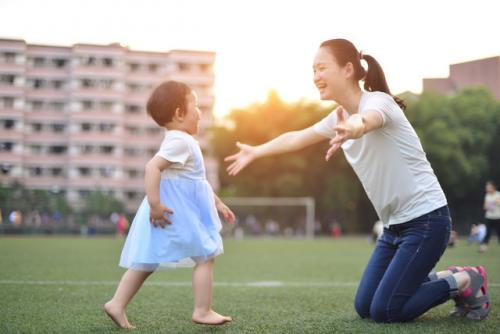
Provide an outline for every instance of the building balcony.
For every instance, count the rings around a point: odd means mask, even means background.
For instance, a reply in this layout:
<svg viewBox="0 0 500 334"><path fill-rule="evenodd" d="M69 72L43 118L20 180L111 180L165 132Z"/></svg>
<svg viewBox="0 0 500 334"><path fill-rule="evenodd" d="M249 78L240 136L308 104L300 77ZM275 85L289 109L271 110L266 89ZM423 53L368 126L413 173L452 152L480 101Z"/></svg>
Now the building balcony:
<svg viewBox="0 0 500 334"><path fill-rule="evenodd" d="M78 112L72 112L70 116L71 122L72 124L76 121L86 121L89 123L93 123L97 122L102 123L107 122L115 124L121 123L123 118L123 114L110 110L105 110L94 109L90 110L81 110Z"/></svg>
<svg viewBox="0 0 500 334"><path fill-rule="evenodd" d="M40 145L47 144L55 144L66 145L67 143L68 134L64 132L58 133L47 131L31 132L28 127L25 131L25 141L28 143L35 143Z"/></svg>
<svg viewBox="0 0 500 334"><path fill-rule="evenodd" d="M22 130L16 129L0 129L0 141L22 141L23 139L23 134Z"/></svg>
<svg viewBox="0 0 500 334"><path fill-rule="evenodd" d="M26 97L31 98L36 98L41 100L54 99L62 100L67 99L70 95L70 91L67 89L62 88L60 89L41 89L27 88L26 91Z"/></svg>
<svg viewBox="0 0 500 334"><path fill-rule="evenodd" d="M0 72L6 72L14 74L19 74L23 75L25 72L25 68L24 64L8 63L0 63Z"/></svg>
<svg viewBox="0 0 500 334"><path fill-rule="evenodd" d="M43 123L52 122L65 122L66 120L66 116L64 111L49 111L38 110L34 111L31 111L25 112L24 117L25 124L36 121L37 122Z"/></svg>
<svg viewBox="0 0 500 334"><path fill-rule="evenodd" d="M124 93L120 91L109 89L91 89L79 88L73 90L71 94L72 98L89 99L117 100L123 99Z"/></svg>
<svg viewBox="0 0 500 334"><path fill-rule="evenodd" d="M117 145L122 143L121 135L114 133L110 133L88 132L79 132L77 133L71 133L68 138L70 143L73 144L81 143L82 144L90 144L97 145L95 144L108 145Z"/></svg>
<svg viewBox="0 0 500 334"><path fill-rule="evenodd" d="M21 154L12 152L0 151L0 160L1 164L5 163L10 164L18 164L22 162L23 161L23 157Z"/></svg>
<svg viewBox="0 0 500 334"><path fill-rule="evenodd" d="M11 118L18 119L22 119L23 115L23 110L21 109L15 109L10 107L8 108L2 108L0 105L0 117L5 118Z"/></svg>
<svg viewBox="0 0 500 334"><path fill-rule="evenodd" d="M87 190L94 191L98 189L103 189L118 190L122 188L124 181L123 179L107 178L94 176L90 176L86 177L84 176L80 176L69 179L68 183L68 187Z"/></svg>
<svg viewBox="0 0 500 334"><path fill-rule="evenodd" d="M56 188L61 189L65 189L67 182L67 178L63 176L26 176L22 178L22 181L27 188L33 188L38 189L43 188L49 190Z"/></svg>
<svg viewBox="0 0 500 334"><path fill-rule="evenodd" d="M17 86L13 85L3 84L0 83L0 87L1 95L3 96L20 97L24 95L24 86Z"/></svg>
<svg viewBox="0 0 500 334"><path fill-rule="evenodd" d="M58 165L63 166L67 163L68 159L68 155L66 154L25 154L23 160L24 164L39 165Z"/></svg>
<svg viewBox="0 0 500 334"><path fill-rule="evenodd" d="M122 166L122 157L112 154L81 154L75 155L70 157L69 161L71 165L86 166L100 166L104 165L112 167L113 166Z"/></svg>
<svg viewBox="0 0 500 334"><path fill-rule="evenodd" d="M46 78L53 79L69 79L70 73L70 68L69 66L65 68L49 67L37 67L27 68L25 73L27 77L32 77L41 78L48 79Z"/></svg>
<svg viewBox="0 0 500 334"><path fill-rule="evenodd" d="M189 85L206 85L213 86L215 79L215 75L211 74L196 72L191 72L188 71L184 72L174 72L169 74L168 77L169 80L174 80L178 81L183 82Z"/></svg>
<svg viewBox="0 0 500 334"><path fill-rule="evenodd" d="M91 66L87 66L77 65L73 67L72 72L73 77L86 77L90 76L95 77L100 77L120 79L124 77L124 69L119 67L109 67Z"/></svg>

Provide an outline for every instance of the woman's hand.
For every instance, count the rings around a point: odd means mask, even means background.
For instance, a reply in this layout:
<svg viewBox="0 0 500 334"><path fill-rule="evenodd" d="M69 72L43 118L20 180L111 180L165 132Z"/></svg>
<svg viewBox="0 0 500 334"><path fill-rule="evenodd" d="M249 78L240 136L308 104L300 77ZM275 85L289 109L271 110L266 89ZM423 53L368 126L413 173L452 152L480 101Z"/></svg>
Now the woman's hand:
<svg viewBox="0 0 500 334"><path fill-rule="evenodd" d="M240 150L237 154L232 155L225 158L224 161L234 161L227 169L229 175L233 176L237 174L244 168L253 161L256 157L256 151L255 147L237 142L236 146L237 145Z"/></svg>
<svg viewBox="0 0 500 334"><path fill-rule="evenodd" d="M365 127L362 115L356 114L351 115L347 120L344 115L344 110L342 106L340 106L336 109L337 117L337 123L334 129L337 132L334 138L330 140L330 148L327 152L325 158L327 162L331 156L339 149L344 142L350 139L356 139L361 137L365 132Z"/></svg>
<svg viewBox="0 0 500 334"><path fill-rule="evenodd" d="M230 224L234 224L236 220L234 213L221 201L219 201L221 200L217 201L216 206L217 210L221 213L225 221Z"/></svg>
<svg viewBox="0 0 500 334"><path fill-rule="evenodd" d="M165 212L168 216L169 214L173 214L173 211L169 208L160 203L158 203L158 204L150 206L150 223L154 225L154 227L158 227L165 228L166 224L167 225L173 224L172 223L165 214Z"/></svg>

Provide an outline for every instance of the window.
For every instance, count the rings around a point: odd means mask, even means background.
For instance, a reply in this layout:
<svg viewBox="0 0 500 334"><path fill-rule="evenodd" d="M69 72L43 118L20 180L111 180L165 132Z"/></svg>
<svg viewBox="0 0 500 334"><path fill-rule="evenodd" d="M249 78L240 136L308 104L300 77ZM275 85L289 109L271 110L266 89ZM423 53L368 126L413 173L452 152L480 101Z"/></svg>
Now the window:
<svg viewBox="0 0 500 334"><path fill-rule="evenodd" d="M43 101L37 100L33 101L31 101L32 110L42 110L43 108Z"/></svg>
<svg viewBox="0 0 500 334"><path fill-rule="evenodd" d="M11 152L13 150L14 144L13 142L0 142L0 151L9 152Z"/></svg>
<svg viewBox="0 0 500 334"><path fill-rule="evenodd" d="M158 69L158 64L157 64L151 63L153 64L149 64L148 67L149 71L155 73Z"/></svg>
<svg viewBox="0 0 500 334"><path fill-rule="evenodd" d="M100 151L102 152L100 153L108 154L112 154L114 150L114 147L109 145L105 145L107 146L101 146Z"/></svg>
<svg viewBox="0 0 500 334"><path fill-rule="evenodd" d="M102 110L111 110L113 106L113 102L109 101L101 101L99 105Z"/></svg>
<svg viewBox="0 0 500 334"><path fill-rule="evenodd" d="M7 85L13 85L15 80L15 76L10 74L1 74L0 77L0 84Z"/></svg>
<svg viewBox="0 0 500 334"><path fill-rule="evenodd" d="M81 131L84 132L90 132L92 129L92 124L88 123L83 123L79 126L81 126Z"/></svg>
<svg viewBox="0 0 500 334"><path fill-rule="evenodd" d="M103 58L103 65L106 67L112 67L113 65L113 59L111 58Z"/></svg>
<svg viewBox="0 0 500 334"><path fill-rule="evenodd" d="M37 57L33 58L33 66L36 67L41 67L45 66L45 58L40 57Z"/></svg>
<svg viewBox="0 0 500 334"><path fill-rule="evenodd" d="M137 105L126 105L125 108L126 112L131 113L137 113L141 111L141 107Z"/></svg>
<svg viewBox="0 0 500 334"><path fill-rule="evenodd" d="M78 170L80 176L89 176L91 175L91 171L90 168L86 167L79 167Z"/></svg>
<svg viewBox="0 0 500 334"><path fill-rule="evenodd" d="M138 193L133 191L127 191L125 194L127 199L129 200L133 200L137 198L138 197Z"/></svg>
<svg viewBox="0 0 500 334"><path fill-rule="evenodd" d="M7 108L13 108L14 106L14 98L12 97L2 97L0 100L0 107Z"/></svg>
<svg viewBox="0 0 500 334"><path fill-rule="evenodd" d="M15 125L15 120L9 119L7 119L2 122L3 124L3 128L6 129L13 129Z"/></svg>
<svg viewBox="0 0 500 334"><path fill-rule="evenodd" d="M58 90L63 88L64 84L64 81L60 80L54 80L52 83L52 85L54 89L58 89Z"/></svg>
<svg viewBox="0 0 500 334"><path fill-rule="evenodd" d="M63 124L51 124L52 131L56 133L60 133L64 132L65 128L65 125Z"/></svg>
<svg viewBox="0 0 500 334"><path fill-rule="evenodd" d="M30 148L31 154L41 154L42 152L42 146L37 144L34 144L30 145Z"/></svg>
<svg viewBox="0 0 500 334"><path fill-rule="evenodd" d="M115 125L111 123L103 123L99 124L99 129L101 132L105 132L108 133L113 131L115 127Z"/></svg>
<svg viewBox="0 0 500 334"><path fill-rule="evenodd" d="M54 154L64 154L67 150L67 146L61 145L54 145L49 147L49 153Z"/></svg>
<svg viewBox="0 0 500 334"><path fill-rule="evenodd" d="M12 52L3 52L3 54L1 56L3 59L5 63L15 63L16 53Z"/></svg>
<svg viewBox="0 0 500 334"><path fill-rule="evenodd" d="M63 68L67 65L68 61L67 59L57 58L53 59L52 60L53 65L57 68Z"/></svg>
<svg viewBox="0 0 500 334"><path fill-rule="evenodd" d="M100 176L105 177L107 178L112 176L113 170L113 168L111 167L101 167L100 166L99 171Z"/></svg>
<svg viewBox="0 0 500 334"><path fill-rule="evenodd" d="M178 66L179 71L184 72L189 71L190 67L189 64L185 63L179 63Z"/></svg>
<svg viewBox="0 0 500 334"><path fill-rule="evenodd" d="M52 168L50 169L51 175L56 177L61 176L63 176L63 169L58 167L54 168Z"/></svg>
<svg viewBox="0 0 500 334"><path fill-rule="evenodd" d="M49 108L55 111L63 111L65 106L65 103L63 102L59 102L55 101L57 102L52 102L49 104Z"/></svg>
<svg viewBox="0 0 500 334"><path fill-rule="evenodd" d="M89 100L86 100L82 101L82 106L84 110L88 110L93 108L93 102Z"/></svg>
<svg viewBox="0 0 500 334"><path fill-rule="evenodd" d="M43 125L40 123L32 123L32 131L35 132L41 132L43 128Z"/></svg>
<svg viewBox="0 0 500 334"><path fill-rule="evenodd" d="M211 64L201 64L199 65L201 72L205 73L209 73L210 72L212 68Z"/></svg>
<svg viewBox="0 0 500 334"><path fill-rule="evenodd" d="M139 177L140 174L138 170L130 169L132 170L128 170L127 173L129 178L135 178Z"/></svg>
<svg viewBox="0 0 500 334"><path fill-rule="evenodd" d="M89 196L90 192L91 191L87 190L82 189L78 191L80 199L81 198L85 198Z"/></svg>
<svg viewBox="0 0 500 334"><path fill-rule="evenodd" d="M130 63L129 66L129 70L132 72L138 71L139 69L139 64L135 63Z"/></svg>

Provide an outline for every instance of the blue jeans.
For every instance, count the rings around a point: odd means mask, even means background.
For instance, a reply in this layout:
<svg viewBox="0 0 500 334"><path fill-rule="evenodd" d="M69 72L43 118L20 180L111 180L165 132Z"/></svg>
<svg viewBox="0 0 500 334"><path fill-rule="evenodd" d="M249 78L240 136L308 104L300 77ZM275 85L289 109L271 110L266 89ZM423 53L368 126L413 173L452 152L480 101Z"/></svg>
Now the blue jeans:
<svg viewBox="0 0 500 334"><path fill-rule="evenodd" d="M427 276L438 261L445 250L450 236L451 222L448 207L445 206L408 222L392 226L384 229L384 233L378 241L361 280L355 299L355 309L362 318L371 318L377 322L399 322L410 321L434 307L450 299L450 285L444 280L429 281Z"/></svg>

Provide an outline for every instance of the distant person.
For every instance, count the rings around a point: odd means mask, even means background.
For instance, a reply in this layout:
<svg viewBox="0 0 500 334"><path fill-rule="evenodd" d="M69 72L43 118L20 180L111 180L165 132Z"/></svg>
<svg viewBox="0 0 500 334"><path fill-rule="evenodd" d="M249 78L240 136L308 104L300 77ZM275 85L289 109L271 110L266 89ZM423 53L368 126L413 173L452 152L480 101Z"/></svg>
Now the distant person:
<svg viewBox="0 0 500 334"><path fill-rule="evenodd" d="M448 243L448 247L453 247L457 246L458 242L458 234L455 230L451 230L450 233L450 235Z"/></svg>
<svg viewBox="0 0 500 334"><path fill-rule="evenodd" d="M497 239L500 244L500 192L497 191L496 184L492 181L487 181L485 188L486 192L483 207L485 211L486 231L486 235L480 247L480 251L484 252L487 250L490 238L493 230L495 230L497 234Z"/></svg>
<svg viewBox="0 0 500 334"><path fill-rule="evenodd" d="M129 223L125 215L123 214L119 214L116 223L116 233L117 237L121 238L126 236L129 225Z"/></svg>
<svg viewBox="0 0 500 334"><path fill-rule="evenodd" d="M22 215L21 211L15 210L14 210L10 213L9 218L9 220L12 225L17 226L21 225L22 221Z"/></svg>
<svg viewBox="0 0 500 334"><path fill-rule="evenodd" d="M486 291L486 275L483 267L465 267L463 271L454 273L449 270L438 273L436 281L429 281L428 275L440 258L447 246L451 228L451 220L446 198L423 149L417 134L405 116L403 101L391 94L381 67L374 57L359 52L352 43L344 39L336 39L322 42L313 63L314 79L322 100L334 100L340 105L326 117L311 127L302 130L287 132L268 142L255 146L238 143L239 152L225 159L232 162L227 169L230 175L235 175L257 158L300 150L329 138L331 147L326 154L326 161L340 148L361 182L379 217L387 227L374 250L359 285L355 301L355 309L362 318L370 318L377 322L405 322L414 319L428 310L452 298L457 298L457 306L468 305L466 316L474 320L484 319L489 311L489 303ZM472 298L466 290L469 286L473 287ZM359 80L364 80L364 91L359 86ZM362 59L367 65L367 71L361 64Z"/></svg>
<svg viewBox="0 0 500 334"><path fill-rule="evenodd" d="M331 230L331 236L334 238L340 238L340 237L342 233L341 225L337 222L333 222Z"/></svg>
<svg viewBox="0 0 500 334"><path fill-rule="evenodd" d="M145 166L145 184L146 196L138 209L121 254L120 265L128 269L124 274L112 299L104 305L105 312L119 327L129 329L133 327L126 318L125 309L145 280L155 271L162 268L194 267L193 274L194 310L191 318L196 324L219 325L232 321L231 317L221 315L212 310L213 265L215 257L223 253L223 246L220 231L222 226L217 211L230 223L234 223L235 217L233 213L215 194L206 179L202 153L198 143L193 137L198 131L200 116L197 95L186 84L167 80L154 89L147 103L147 112L161 127L165 128L165 137L158 152ZM163 313L167 310L156 310Z"/></svg>
<svg viewBox="0 0 500 334"><path fill-rule="evenodd" d="M486 235L486 225L482 223L478 224L473 224L471 228L471 229L467 242L470 246L473 242L477 242L480 246L481 245Z"/></svg>

